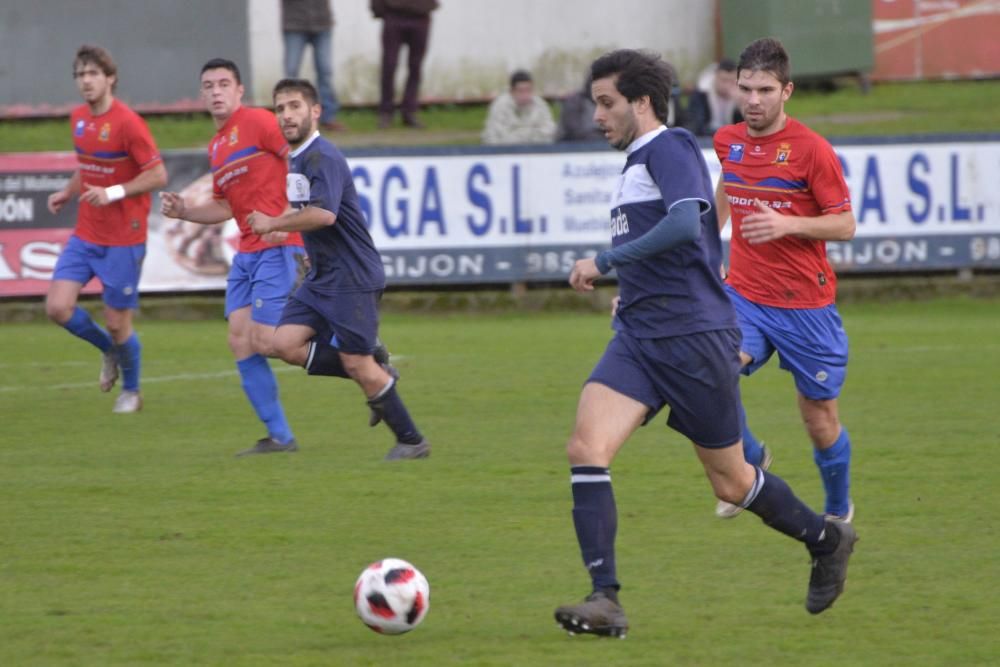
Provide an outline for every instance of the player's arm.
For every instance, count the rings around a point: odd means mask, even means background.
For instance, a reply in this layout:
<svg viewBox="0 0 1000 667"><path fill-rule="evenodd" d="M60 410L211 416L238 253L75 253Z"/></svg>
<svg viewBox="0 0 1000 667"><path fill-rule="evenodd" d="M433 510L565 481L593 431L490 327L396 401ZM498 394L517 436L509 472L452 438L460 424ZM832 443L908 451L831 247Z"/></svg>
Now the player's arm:
<svg viewBox="0 0 1000 667"><path fill-rule="evenodd" d="M730 208L728 198L725 193L724 180L724 175L720 173L720 177L715 192L715 203L718 220L719 230L723 230L729 221L730 217Z"/></svg>
<svg viewBox="0 0 1000 667"><path fill-rule="evenodd" d="M163 192L160 194L161 200L161 212L165 217L180 219L200 224L215 224L223 222L233 217L230 205L223 199L213 198L207 202L196 206L188 206L183 195L173 192Z"/></svg>
<svg viewBox="0 0 1000 667"><path fill-rule="evenodd" d="M106 187L88 184L80 196L80 201L99 207L129 197L144 194L163 187L167 184L167 172L161 160L140 173L130 181Z"/></svg>
<svg viewBox="0 0 1000 667"><path fill-rule="evenodd" d="M812 217L785 215L755 199L756 211L744 217L740 226L740 235L752 244L766 243L787 236L794 236L811 240L830 241L846 241L853 238L856 230L856 222L853 212L849 210Z"/></svg>
<svg viewBox="0 0 1000 667"><path fill-rule="evenodd" d="M576 261L569 280L574 289L581 292L592 290L594 281L614 268L636 262L670 250L684 244L697 240L700 230L701 204L696 199L687 199L676 202L664 217L648 232L635 240L611 249L602 251L596 257Z"/></svg>
<svg viewBox="0 0 1000 667"><path fill-rule="evenodd" d="M262 235L274 232L305 232L317 230L332 225L336 222L336 215L330 211L320 207L310 205L298 210L286 213L279 217L272 217L258 211L253 211L248 218L248 222L255 233Z"/></svg>
<svg viewBox="0 0 1000 667"><path fill-rule="evenodd" d="M73 172L71 177L64 188L49 195L47 202L47 208L53 214L57 214L70 199L80 191L81 180L79 168Z"/></svg>

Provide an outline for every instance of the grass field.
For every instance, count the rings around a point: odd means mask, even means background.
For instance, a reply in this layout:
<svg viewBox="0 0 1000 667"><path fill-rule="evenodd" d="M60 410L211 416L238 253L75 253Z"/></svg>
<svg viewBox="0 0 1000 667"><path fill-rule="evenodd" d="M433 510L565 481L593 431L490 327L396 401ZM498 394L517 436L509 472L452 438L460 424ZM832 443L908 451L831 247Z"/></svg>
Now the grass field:
<svg viewBox="0 0 1000 667"><path fill-rule="evenodd" d="M382 329L402 372L401 391L435 449L430 460L386 464L380 459L391 443L387 430L366 428L367 412L354 386L278 366L283 398L302 452L237 460L232 454L262 436L233 373L222 322L142 322L146 409L139 415L111 415L112 397L97 392L98 355L51 324L6 324L0 328L0 394L3 440L0 456L0 665L303 665L368 666L957 665L996 664L998 599L997 452L1000 445L1000 300L956 299L916 303L850 305L841 309L852 340L851 368L841 410L854 440L858 544L845 594L830 611L813 618L802 608L809 568L805 550L746 515L725 523L712 517L713 499L689 445L663 426L663 415L635 436L613 466L620 516L618 562L632 629L626 641L567 636L555 628L551 610L588 592L570 518L570 493L563 444L571 428L579 387L609 337L606 316L588 314L388 315ZM432 584L431 610L423 626L401 638L375 635L354 617L350 590L364 565L384 556L406 557L423 570ZM810 504L819 505L821 489L798 419L790 377L772 365L743 384L753 428L776 452L775 467Z"/></svg>
<svg viewBox="0 0 1000 667"><path fill-rule="evenodd" d="M831 93L803 88L795 92L787 107L788 112L825 136L834 137L976 132L996 132L998 128L995 110L1000 106L1000 80L900 83L875 85L868 94L863 94L856 85L846 84ZM341 147L433 145L478 145L487 114L486 105L440 105L425 108L420 115L428 128L418 131L397 127L387 130L377 130L377 115L373 109L356 108L343 110L339 118L351 129L326 135ZM0 121L0 152L72 150L71 139L66 119ZM207 114L177 114L146 117L160 149L187 148L203 149L216 130ZM558 118L558 105L552 108Z"/></svg>

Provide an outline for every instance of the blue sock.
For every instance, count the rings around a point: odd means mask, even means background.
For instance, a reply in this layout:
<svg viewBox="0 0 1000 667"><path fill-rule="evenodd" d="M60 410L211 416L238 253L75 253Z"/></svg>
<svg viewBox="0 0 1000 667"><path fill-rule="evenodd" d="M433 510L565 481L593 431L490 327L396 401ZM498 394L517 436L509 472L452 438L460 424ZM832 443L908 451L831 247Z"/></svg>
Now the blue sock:
<svg viewBox="0 0 1000 667"><path fill-rule="evenodd" d="M826 494L825 513L843 516L848 513L849 505L849 473L851 454L851 446L847 429L842 427L838 439L827 449L814 449L814 460L819 469Z"/></svg>
<svg viewBox="0 0 1000 667"><path fill-rule="evenodd" d="M740 411L744 457L747 462L755 466L759 466L762 462L763 456L763 452L761 444L749 429L745 411L741 404Z"/></svg>
<svg viewBox="0 0 1000 667"><path fill-rule="evenodd" d="M617 513L609 469L597 466L571 466L571 482L574 505L572 514L583 561L591 577L595 590L610 588L618 590L620 585L617 579L614 548L617 529Z"/></svg>
<svg viewBox="0 0 1000 667"><path fill-rule="evenodd" d="M243 389L260 420L267 426L269 436L284 445L293 439L293 435L287 422L279 399L277 381L266 358L258 354L236 362L241 378Z"/></svg>
<svg viewBox="0 0 1000 667"><path fill-rule="evenodd" d="M135 332L133 332L129 338L123 343L116 346L120 366L123 378L123 389L129 391L138 391L141 363L141 344Z"/></svg>
<svg viewBox="0 0 1000 667"><path fill-rule="evenodd" d="M396 383L393 379L380 394L368 401L370 408L379 414L394 434L398 442L405 444L418 444L423 440L423 436L416 427L396 389Z"/></svg>
<svg viewBox="0 0 1000 667"><path fill-rule="evenodd" d="M741 505L746 509L761 517L764 523L778 531L804 543L812 549L818 547L825 536L825 519L817 514L796 497L786 482L779 477L756 467L757 473L755 483ZM831 546L826 542L822 548Z"/></svg>
<svg viewBox="0 0 1000 667"><path fill-rule="evenodd" d="M111 349L113 342L108 332L95 323L87 311L76 305L70 320L63 325L69 332L95 346L103 353Z"/></svg>

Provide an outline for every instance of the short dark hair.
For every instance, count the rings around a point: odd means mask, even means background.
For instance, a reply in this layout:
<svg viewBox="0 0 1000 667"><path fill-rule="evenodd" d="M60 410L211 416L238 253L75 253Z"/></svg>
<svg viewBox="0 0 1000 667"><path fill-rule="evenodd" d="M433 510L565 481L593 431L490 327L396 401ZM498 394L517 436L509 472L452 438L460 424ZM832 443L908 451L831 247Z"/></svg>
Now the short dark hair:
<svg viewBox="0 0 1000 667"><path fill-rule="evenodd" d="M275 86L272 93L272 102L279 92L296 92L301 93L303 97L310 106L317 104L319 99L317 91L314 85L309 81L305 79L286 78L279 81Z"/></svg>
<svg viewBox="0 0 1000 667"><path fill-rule="evenodd" d="M723 58L718 62L717 69L720 71L730 72L734 72L737 70L737 66L736 62L729 58Z"/></svg>
<svg viewBox="0 0 1000 667"><path fill-rule="evenodd" d="M654 51L623 49L603 54L591 64L591 81L617 75L615 87L630 103L648 95L655 115L661 122L666 123L669 115L669 104L672 88L671 66Z"/></svg>
<svg viewBox="0 0 1000 667"><path fill-rule="evenodd" d="M117 72L117 67L110 53L102 47L95 45L85 45L79 47L75 55L73 63L73 76L76 77L76 68L78 64L92 64L96 66L108 77L114 76L115 80L112 84L112 91L114 91L118 81Z"/></svg>
<svg viewBox="0 0 1000 667"><path fill-rule="evenodd" d="M533 80L531 74L526 70L520 69L513 72L510 77L510 88L514 88L516 84L524 82L532 82Z"/></svg>
<svg viewBox="0 0 1000 667"><path fill-rule="evenodd" d="M233 73L236 83L240 84L242 83L239 68L233 61L221 58L213 58L205 63L201 69L200 75L205 73L206 71L214 69L226 69Z"/></svg>
<svg viewBox="0 0 1000 667"><path fill-rule="evenodd" d="M737 70L737 77L742 70L768 72L775 76L783 86L788 84L791 80L791 70L789 56L780 41L770 37L756 40L747 46L740 55Z"/></svg>

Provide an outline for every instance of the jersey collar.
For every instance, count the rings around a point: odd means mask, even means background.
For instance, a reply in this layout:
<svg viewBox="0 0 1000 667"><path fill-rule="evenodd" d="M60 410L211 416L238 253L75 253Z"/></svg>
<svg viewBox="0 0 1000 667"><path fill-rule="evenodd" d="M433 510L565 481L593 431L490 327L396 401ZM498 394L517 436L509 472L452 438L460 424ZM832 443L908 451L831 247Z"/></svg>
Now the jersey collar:
<svg viewBox="0 0 1000 667"><path fill-rule="evenodd" d="M316 129L313 133L306 141L293 151L290 154L291 157L296 157L306 150L316 138L320 136L320 132Z"/></svg>
<svg viewBox="0 0 1000 667"><path fill-rule="evenodd" d="M646 145L661 133L666 131L667 129L665 125L660 125L660 126L640 136L633 141L626 150L626 155L630 154Z"/></svg>

